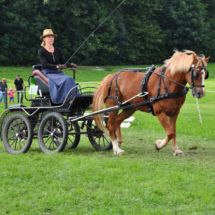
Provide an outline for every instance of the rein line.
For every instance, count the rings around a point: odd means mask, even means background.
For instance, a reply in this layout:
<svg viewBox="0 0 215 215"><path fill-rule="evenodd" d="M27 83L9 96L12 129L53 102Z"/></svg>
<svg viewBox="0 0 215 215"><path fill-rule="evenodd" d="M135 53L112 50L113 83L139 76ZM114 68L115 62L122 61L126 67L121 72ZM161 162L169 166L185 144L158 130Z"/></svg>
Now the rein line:
<svg viewBox="0 0 215 215"><path fill-rule="evenodd" d="M192 89L192 87L187 87L187 86L180 83L174 80L163 75L156 72L152 71L152 73L156 74L169 80L187 89Z"/></svg>

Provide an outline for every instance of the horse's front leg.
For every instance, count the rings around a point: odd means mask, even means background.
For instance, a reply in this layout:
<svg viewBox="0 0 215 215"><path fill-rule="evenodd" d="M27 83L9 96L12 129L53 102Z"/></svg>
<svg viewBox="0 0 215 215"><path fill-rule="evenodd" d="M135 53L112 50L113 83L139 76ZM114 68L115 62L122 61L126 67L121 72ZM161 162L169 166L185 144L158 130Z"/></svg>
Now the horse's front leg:
<svg viewBox="0 0 215 215"><path fill-rule="evenodd" d="M131 116L136 110L134 108L130 108L130 109L123 110L117 117L116 122L116 132L117 140L119 147L120 147L123 141L121 133L121 129L120 126L123 121Z"/></svg>
<svg viewBox="0 0 215 215"><path fill-rule="evenodd" d="M184 155L183 151L179 150L179 149L176 142L176 122L179 112L173 116L169 117L170 124L173 130L174 130L174 134L175 134L172 139L172 145L173 155L174 155L178 156L176 155L184 156Z"/></svg>
<svg viewBox="0 0 215 215"><path fill-rule="evenodd" d="M114 112L110 112L109 114L109 117L107 125L107 129L108 128L112 143L113 149L113 154L118 155L120 155L124 153L124 150L121 149L116 138L115 132L116 126L116 122L118 111Z"/></svg>
<svg viewBox="0 0 215 215"><path fill-rule="evenodd" d="M172 146L173 154L176 155L184 155L182 151L178 149L176 142L176 122L179 112L178 112L170 117L169 117L164 113L158 114L157 116L161 124L165 130L167 135L165 139L161 140L157 140L156 143L155 147L158 151L159 150L166 146L169 141L172 140Z"/></svg>

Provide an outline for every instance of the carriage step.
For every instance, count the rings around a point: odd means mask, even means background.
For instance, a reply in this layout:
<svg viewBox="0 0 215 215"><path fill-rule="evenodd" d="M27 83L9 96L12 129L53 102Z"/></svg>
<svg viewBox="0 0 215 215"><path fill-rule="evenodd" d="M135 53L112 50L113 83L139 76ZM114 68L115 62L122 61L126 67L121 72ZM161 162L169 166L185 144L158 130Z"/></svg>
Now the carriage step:
<svg viewBox="0 0 215 215"><path fill-rule="evenodd" d="M27 107L27 106L20 104L16 104L18 105L12 105L8 106L8 109L12 109L16 108Z"/></svg>

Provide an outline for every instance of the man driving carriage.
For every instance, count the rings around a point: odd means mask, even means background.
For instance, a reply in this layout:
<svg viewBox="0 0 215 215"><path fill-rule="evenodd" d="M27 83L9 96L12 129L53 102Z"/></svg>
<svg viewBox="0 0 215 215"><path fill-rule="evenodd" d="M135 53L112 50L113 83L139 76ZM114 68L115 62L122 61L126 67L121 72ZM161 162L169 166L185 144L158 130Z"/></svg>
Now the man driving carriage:
<svg viewBox="0 0 215 215"><path fill-rule="evenodd" d="M64 58L63 54L60 48L59 47L55 47L53 46L55 37L58 36L50 29L46 29L43 31L43 35L39 38L44 41L41 44L42 48L38 50L38 54L40 61L42 65L41 71L49 80L49 90L52 102L57 104L58 103L63 103L68 93L72 88L76 86L74 79L67 75L62 72L61 69L63 69L67 68L66 62ZM75 95L74 94L70 93L70 94L67 99L71 104L73 98ZM72 67L76 68L78 66L75 64L70 62L69 66ZM77 92L76 90L75 94L79 94L78 90Z"/></svg>

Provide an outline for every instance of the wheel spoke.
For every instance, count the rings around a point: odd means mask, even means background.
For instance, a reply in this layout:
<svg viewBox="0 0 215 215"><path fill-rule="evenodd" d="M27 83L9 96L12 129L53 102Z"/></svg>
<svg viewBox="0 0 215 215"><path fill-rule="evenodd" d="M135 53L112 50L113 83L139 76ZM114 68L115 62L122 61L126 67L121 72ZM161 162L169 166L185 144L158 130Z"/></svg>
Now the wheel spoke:
<svg viewBox="0 0 215 215"><path fill-rule="evenodd" d="M68 135L68 139L72 142L74 141L72 140L71 139Z"/></svg>
<svg viewBox="0 0 215 215"><path fill-rule="evenodd" d="M11 143L13 144L9 144L10 146L11 148L14 143L15 141L16 143L16 139Z"/></svg>
<svg viewBox="0 0 215 215"><path fill-rule="evenodd" d="M103 144L105 148L105 137L103 135L102 140L103 138Z"/></svg>
<svg viewBox="0 0 215 215"><path fill-rule="evenodd" d="M48 148L49 150L52 144L53 140L52 139Z"/></svg>
<svg viewBox="0 0 215 215"><path fill-rule="evenodd" d="M105 135L103 135L103 137L109 144L109 142Z"/></svg>
<svg viewBox="0 0 215 215"><path fill-rule="evenodd" d="M17 144L17 140L16 138L15 147L15 151L16 149Z"/></svg>
<svg viewBox="0 0 215 215"><path fill-rule="evenodd" d="M50 135L51 133L51 131L47 130L49 129L44 128L44 130L46 130Z"/></svg>
<svg viewBox="0 0 215 215"><path fill-rule="evenodd" d="M58 141L60 140L57 140L55 141L54 142L57 147L59 146L61 142ZM58 144L57 145L57 143L58 143Z"/></svg>
<svg viewBox="0 0 215 215"><path fill-rule="evenodd" d="M14 130L10 131L9 129L8 132L9 133L13 134L16 133Z"/></svg>
<svg viewBox="0 0 215 215"><path fill-rule="evenodd" d="M49 135L48 138L45 143L46 144L49 140L51 137Z"/></svg>
<svg viewBox="0 0 215 215"><path fill-rule="evenodd" d="M54 151L55 142L53 140L53 149Z"/></svg>
<svg viewBox="0 0 215 215"><path fill-rule="evenodd" d="M19 147L21 151L21 141L19 139Z"/></svg>
<svg viewBox="0 0 215 215"><path fill-rule="evenodd" d="M17 137L15 136L17 135L13 136L7 139L10 140L12 140Z"/></svg>

